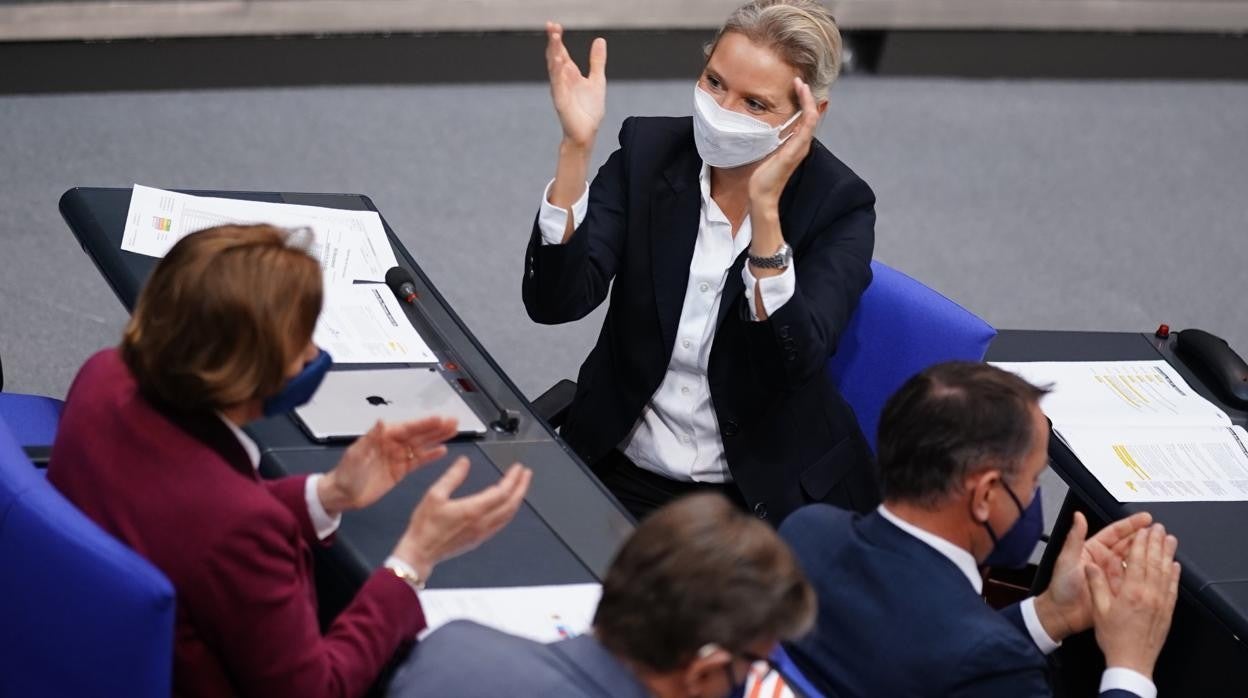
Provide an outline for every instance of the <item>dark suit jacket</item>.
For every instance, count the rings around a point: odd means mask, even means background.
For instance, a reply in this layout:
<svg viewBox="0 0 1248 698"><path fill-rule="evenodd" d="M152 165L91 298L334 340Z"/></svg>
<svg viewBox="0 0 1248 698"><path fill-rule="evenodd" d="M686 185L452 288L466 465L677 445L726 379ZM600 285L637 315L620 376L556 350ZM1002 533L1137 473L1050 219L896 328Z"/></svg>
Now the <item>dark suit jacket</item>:
<svg viewBox="0 0 1248 698"><path fill-rule="evenodd" d="M440 628L421 641L392 679L388 695L400 698L422 698L426 696L454 696L462 698L495 698L501 696L514 696L518 698L545 698L549 696L573 696L589 698L647 698L650 694L630 670L591 636L583 636L547 645L511 635L467 621L456 621Z"/></svg>
<svg viewBox="0 0 1248 698"><path fill-rule="evenodd" d="M784 237L794 251L797 286L793 297L765 321L751 322L741 277L746 252L729 269L708 369L711 396L732 477L755 512L776 522L805 502L824 501L865 511L879 502L870 453L851 410L825 375L825 365L871 277L870 264L874 240L874 196L867 184L816 141L784 190L779 206ZM566 245L543 245L536 221L528 249L522 296L531 319L543 323L561 323L583 318L611 294L610 305L597 343L580 369L577 391L561 435L590 464L621 444L662 381L671 358L699 225L701 200L698 177L702 164L693 141L691 118L628 118L620 131L620 148L609 157L590 187L587 217Z"/></svg>
<svg viewBox="0 0 1248 698"><path fill-rule="evenodd" d="M87 361L71 386L49 464L49 480L88 517L152 562L171 580L176 592L174 693L187 696L358 696L364 693L399 646L425 626L420 604L410 588L386 569L372 575L323 637L318 626L310 545L320 545L308 514L302 477L261 482L240 443L215 414L188 415L158 410L139 394L131 374L115 350L104 350Z"/></svg>
<svg viewBox="0 0 1248 698"><path fill-rule="evenodd" d="M786 647L794 662L821 691L838 696L950 696L992 698L1003 696L1023 698L1050 696L1047 661L1031 639L1017 604L996 612L978 595L958 566L934 549L891 523L876 511L861 517L830 506L814 505L791 514L780 529L781 536L791 545L817 593L819 604L815 631L803 639ZM1124 691L1108 691L1103 698L1129 698L1135 694Z"/></svg>

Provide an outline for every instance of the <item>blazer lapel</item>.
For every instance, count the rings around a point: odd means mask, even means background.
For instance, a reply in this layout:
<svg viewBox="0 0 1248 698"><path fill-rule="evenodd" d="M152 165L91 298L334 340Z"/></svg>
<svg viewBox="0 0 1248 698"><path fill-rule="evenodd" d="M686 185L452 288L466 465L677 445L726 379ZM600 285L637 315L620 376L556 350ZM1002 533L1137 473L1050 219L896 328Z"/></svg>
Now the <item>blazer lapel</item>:
<svg viewBox="0 0 1248 698"><path fill-rule="evenodd" d="M723 294L718 309L716 328L720 326L731 309L738 309L737 312L745 311L745 317L749 318L748 309L740 307L740 303L744 302L744 282L742 276L742 271L748 257L749 251L747 247L734 261L728 272Z"/></svg>
<svg viewBox="0 0 1248 698"><path fill-rule="evenodd" d="M692 147L679 155L664 172L661 181L657 183L651 205L650 231L653 284L663 346L669 350L674 344L687 285L692 258L700 224L701 196L698 181L701 163Z"/></svg>

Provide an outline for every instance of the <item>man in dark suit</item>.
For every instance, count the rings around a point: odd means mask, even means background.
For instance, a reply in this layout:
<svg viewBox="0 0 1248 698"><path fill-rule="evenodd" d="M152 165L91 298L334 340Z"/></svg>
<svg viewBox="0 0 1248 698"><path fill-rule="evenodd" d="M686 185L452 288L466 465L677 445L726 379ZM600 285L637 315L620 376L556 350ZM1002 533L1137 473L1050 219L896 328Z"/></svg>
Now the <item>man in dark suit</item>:
<svg viewBox="0 0 1248 698"><path fill-rule="evenodd" d="M1037 482L1047 463L1048 424L1037 403L1045 392L1008 373L984 364L952 363L935 366L910 380L886 405L880 426L880 475L885 504L863 517L824 505L810 506L792 514L781 529L817 589L819 609L816 631L787 649L810 680L829 694L848 696L1050 696L1046 656L1067 636L1094 627L1108 667L1101 682L1101 696L1154 698L1152 670L1168 629L1177 594L1179 570L1173 556L1178 542L1144 512L1120 521L1087 539L1087 521L1078 515L1056 563L1052 583L1044 593L995 613L981 597L980 565L1025 565L1043 528Z"/></svg>
<svg viewBox="0 0 1248 698"><path fill-rule="evenodd" d="M779 640L797 637L809 628L814 616L814 595L791 553L770 527L744 514L719 495L699 493L670 504L644 520L618 554L607 573L591 634L546 645L464 621L448 624L422 640L391 682L390 696L454 696L465 698L580 696L593 698L704 697L726 696L743 685L752 664L771 653Z"/></svg>

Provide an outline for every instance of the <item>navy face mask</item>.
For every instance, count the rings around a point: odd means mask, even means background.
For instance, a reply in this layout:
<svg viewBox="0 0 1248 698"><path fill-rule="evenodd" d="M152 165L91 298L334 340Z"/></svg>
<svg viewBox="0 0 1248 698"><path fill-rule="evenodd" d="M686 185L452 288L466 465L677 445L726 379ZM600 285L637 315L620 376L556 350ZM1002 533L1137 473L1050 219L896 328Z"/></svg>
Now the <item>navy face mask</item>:
<svg viewBox="0 0 1248 698"><path fill-rule="evenodd" d="M265 400L263 404L263 414L268 417L289 412L309 401L315 393L333 363L332 358L325 350L319 350L317 356L303 367L301 371L284 385L281 391Z"/></svg>
<svg viewBox="0 0 1248 698"><path fill-rule="evenodd" d="M1043 534L1043 517L1041 492L1038 486L1029 507L1024 509L1008 484L1002 481L1002 485L1020 511L1021 517L999 539L987 521L983 523L994 543L994 547L982 564L991 567L1020 568L1026 566L1036 546Z"/></svg>

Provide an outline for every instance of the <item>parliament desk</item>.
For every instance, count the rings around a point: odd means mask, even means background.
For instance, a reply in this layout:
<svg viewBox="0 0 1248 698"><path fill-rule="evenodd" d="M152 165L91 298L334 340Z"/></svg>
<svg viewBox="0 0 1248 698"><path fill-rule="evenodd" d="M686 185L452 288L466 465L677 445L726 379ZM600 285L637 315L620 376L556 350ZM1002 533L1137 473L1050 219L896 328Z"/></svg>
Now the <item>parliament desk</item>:
<svg viewBox="0 0 1248 698"><path fill-rule="evenodd" d="M493 421L501 408L520 416L515 432L492 430L482 438L452 441L448 457L415 472L377 503L367 509L345 514L333 546L318 558L318 575L328 566L333 590L349 594L382 562L395 545L420 497L455 456L467 455L472 463L469 479L458 493L473 492L497 480L510 463L520 462L533 469L533 480L524 505L509 525L478 549L440 564L429 582L430 587L512 586L600 581L615 551L634 528L630 517L572 452L559 440L449 306L386 223L386 231L399 264L411 272L420 298L404 311L439 359L439 369L487 424ZM140 288L158 259L120 250L131 189L75 188L62 195L60 209L71 230L126 308L132 310ZM261 473L266 477L323 472L333 467L346 447L321 445L309 439L290 416L282 415L247 426L262 451ZM358 210L377 210L367 197L358 195L239 192L186 192L203 195ZM337 365L336 369L368 369L364 366Z"/></svg>
<svg viewBox="0 0 1248 698"><path fill-rule="evenodd" d="M1248 637L1248 547L1239 536L1248 525L1248 502L1195 502L1119 503L1058 438L1050 438L1050 465L1070 488L1041 565L1035 590L1047 586L1050 570L1076 510L1084 512L1093 529L1138 511L1147 511L1179 539L1177 558L1183 566L1180 599L1169 639L1158 664L1156 680L1162 695L1196 696L1241 695L1248 693L1248 649L1240 639ZM1132 333L1005 330L993 341L986 358L990 361L1045 361L1166 360L1199 393L1224 410L1235 424L1248 427L1248 412L1226 405L1174 351L1174 338L1161 339L1149 334ZM1086 636L1067 642L1057 659L1065 666L1083 665L1091 652L1092 637ZM1066 694L1087 696L1094 687L1083 683ZM1099 667L1082 667L1086 675L1099 674Z"/></svg>

